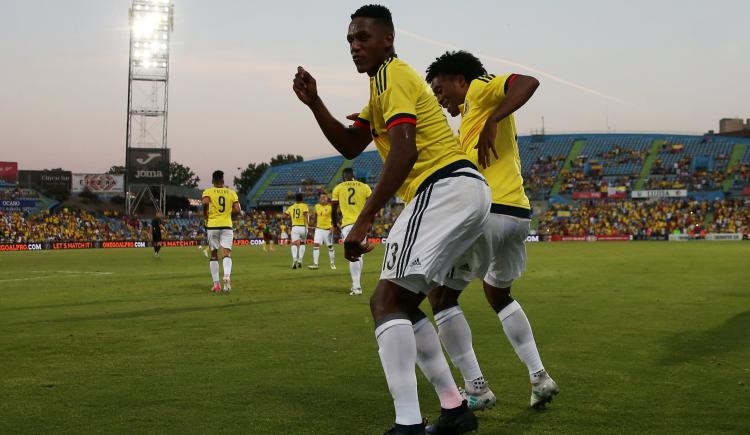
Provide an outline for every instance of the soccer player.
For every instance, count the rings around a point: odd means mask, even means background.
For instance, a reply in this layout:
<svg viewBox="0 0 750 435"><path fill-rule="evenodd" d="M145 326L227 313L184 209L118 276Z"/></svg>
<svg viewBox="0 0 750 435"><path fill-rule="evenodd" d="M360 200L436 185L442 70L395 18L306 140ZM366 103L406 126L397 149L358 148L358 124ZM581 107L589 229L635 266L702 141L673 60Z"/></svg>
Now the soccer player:
<svg viewBox="0 0 750 435"><path fill-rule="evenodd" d="M366 240L376 214L397 192L407 205L393 225L386 244L380 280L370 300L380 358L396 412L395 424L386 434L424 434L425 430L418 401L415 365L419 365L440 398L441 412L433 427L435 433L458 434L476 430L478 426L476 418L461 396L450 372L435 329L418 307L427 292L442 285L461 291L474 277L483 276L488 266L489 248L484 233L491 202L491 193L484 179L460 149L436 98L427 84L410 66L396 57L394 46L394 28L389 9L379 5L366 5L352 14L347 36L353 61L359 73L367 73L370 79L370 99L353 126L347 128L332 116L318 95L316 80L300 66L292 84L297 97L309 107L327 139L346 159L354 159L373 139L384 162L382 176L344 241L345 257L353 262L374 248Z"/></svg>
<svg viewBox="0 0 750 435"><path fill-rule="evenodd" d="M333 204L332 202L333 209L334 227L340 227L336 224L338 221L338 210L341 210L342 220L340 225L342 238L346 239L353 225L357 219L367 200L371 196L372 192L370 186L354 179L354 174L352 168L345 168L343 171L343 182L339 183L334 189L332 194ZM349 262L350 273L352 280L352 285L349 295L362 295L362 290L360 281L364 258L360 257L357 261Z"/></svg>
<svg viewBox="0 0 750 435"><path fill-rule="evenodd" d="M157 211L151 223L152 237L152 244L154 252L154 257L158 259L161 247L162 235L162 217L161 212Z"/></svg>
<svg viewBox="0 0 750 435"><path fill-rule="evenodd" d="M293 259L293 269L301 268L305 250L305 245L307 237L307 228L309 224L309 208L303 201L305 196L301 193L297 193L295 197L295 203L287 208L285 215L289 216L291 220L291 251Z"/></svg>
<svg viewBox="0 0 750 435"><path fill-rule="evenodd" d="M237 193L224 185L224 171L217 170L212 173L212 181L213 187L204 190L202 195L205 223L209 248L211 252L210 257L210 269L213 282L212 292L217 293L222 291L219 278L218 249L222 247L223 261L223 278L224 284L223 293L231 293L231 278L232 264L231 251L233 243L232 217L242 213Z"/></svg>
<svg viewBox="0 0 750 435"><path fill-rule="evenodd" d="M487 300L499 317L506 336L521 361L527 366L532 387L530 406L538 408L550 402L559 391L557 384L547 373L542 363L528 319L520 305L511 295L511 284L525 271L526 261L525 241L529 231L531 212L530 203L524 192L520 160L513 114L531 98L539 84L535 78L516 74L496 75L488 74L479 59L464 50L442 54L428 67L426 78L440 102L453 117L461 115L459 138L460 146L481 169L492 190L492 203L488 231L492 252L490 267L482 282ZM483 407L483 400L490 400L494 404L494 397L481 379L475 380L465 375L469 402L477 408ZM447 319L445 331L439 326L440 334L465 336L472 340L465 319L451 321ZM464 373L463 367L478 365L472 351L471 358L458 357L462 351L445 347L457 367Z"/></svg>
<svg viewBox="0 0 750 435"><path fill-rule="evenodd" d="M272 253L274 252L273 244L274 242L274 235L270 227L268 220L266 220L259 224L263 237L262 252L265 253L269 252ZM268 246L268 249L265 247Z"/></svg>
<svg viewBox="0 0 750 435"><path fill-rule="evenodd" d="M279 239L279 244L281 245L285 245L287 244L289 239L289 235L287 231L287 227L283 222L279 227L280 234Z"/></svg>
<svg viewBox="0 0 750 435"><path fill-rule="evenodd" d="M334 257L335 258L332 233L332 206L329 202L328 195L324 193L319 196L319 203L315 205L316 221L316 226L314 235L313 254L313 264L307 267L316 270L319 268L319 262L320 248L321 244L325 243L328 249L328 253L330 262L330 268L334 270L336 269Z"/></svg>

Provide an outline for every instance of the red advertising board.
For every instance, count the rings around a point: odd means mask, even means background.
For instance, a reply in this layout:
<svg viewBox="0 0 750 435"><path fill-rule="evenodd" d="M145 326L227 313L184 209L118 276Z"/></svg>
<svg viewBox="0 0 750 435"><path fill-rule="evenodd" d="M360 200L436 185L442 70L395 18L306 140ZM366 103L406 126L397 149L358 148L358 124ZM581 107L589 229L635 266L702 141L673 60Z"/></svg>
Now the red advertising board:
<svg viewBox="0 0 750 435"><path fill-rule="evenodd" d="M16 184L18 176L18 166L17 162L0 162L0 182L8 184Z"/></svg>
<svg viewBox="0 0 750 435"><path fill-rule="evenodd" d="M597 241L628 241L632 240L632 236L628 235L599 235L595 237L597 237Z"/></svg>
<svg viewBox="0 0 750 435"><path fill-rule="evenodd" d="M556 242L561 241L565 242L570 241L628 241L632 240L632 236L628 235L600 235L578 236L568 236L554 235L550 237L550 241Z"/></svg>
<svg viewBox="0 0 750 435"><path fill-rule="evenodd" d="M750 196L750 187L747 187L743 188L742 194L745 196Z"/></svg>

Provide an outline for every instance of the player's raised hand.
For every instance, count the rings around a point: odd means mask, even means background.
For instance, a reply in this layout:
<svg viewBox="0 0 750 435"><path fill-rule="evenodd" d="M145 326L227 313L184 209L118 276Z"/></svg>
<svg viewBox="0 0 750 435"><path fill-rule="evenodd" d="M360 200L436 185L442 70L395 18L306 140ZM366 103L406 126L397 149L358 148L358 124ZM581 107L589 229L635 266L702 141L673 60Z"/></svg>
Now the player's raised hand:
<svg viewBox="0 0 750 435"><path fill-rule="evenodd" d="M317 97L317 87L315 79L302 66L298 66L293 82L293 89L300 101L309 106Z"/></svg>
<svg viewBox="0 0 750 435"><path fill-rule="evenodd" d="M478 151L478 162L483 168L487 168L491 163L490 150L494 156L495 160L499 159L497 151L495 147L495 140L497 132L497 124L488 120L485 124L483 129L480 135L476 146L475 147Z"/></svg>

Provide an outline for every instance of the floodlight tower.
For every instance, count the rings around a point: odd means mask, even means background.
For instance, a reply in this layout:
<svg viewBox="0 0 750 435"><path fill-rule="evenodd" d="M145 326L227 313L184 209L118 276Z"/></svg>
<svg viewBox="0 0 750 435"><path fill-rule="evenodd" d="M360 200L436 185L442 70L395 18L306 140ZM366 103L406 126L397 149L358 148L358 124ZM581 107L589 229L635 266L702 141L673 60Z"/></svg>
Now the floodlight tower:
<svg viewBox="0 0 750 435"><path fill-rule="evenodd" d="M168 181L169 150L167 146L168 90L169 66L169 46L170 36L173 29L173 5L170 0L133 0L129 13L130 33L126 143L125 210L128 216L135 211L143 197L148 195L157 210L165 211L166 185ZM153 192L158 189L158 195Z"/></svg>

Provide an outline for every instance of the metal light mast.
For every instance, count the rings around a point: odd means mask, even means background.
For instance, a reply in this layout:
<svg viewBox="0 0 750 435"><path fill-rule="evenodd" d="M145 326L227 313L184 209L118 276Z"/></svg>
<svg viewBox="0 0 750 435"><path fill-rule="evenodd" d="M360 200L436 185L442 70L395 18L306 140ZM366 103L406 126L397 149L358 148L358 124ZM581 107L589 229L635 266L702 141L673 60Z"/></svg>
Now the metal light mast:
<svg viewBox="0 0 750 435"><path fill-rule="evenodd" d="M173 5L170 0L133 0L129 13L130 33L126 143L125 210L128 215L136 211L140 201L148 195L156 209L164 213L165 207L166 190L165 186L168 182L169 150L167 146L168 90L169 66L169 46L170 36L173 29Z"/></svg>

